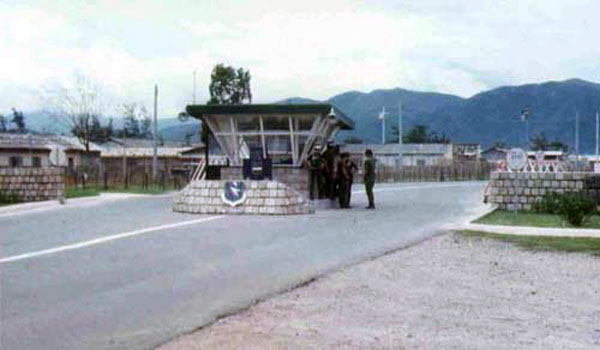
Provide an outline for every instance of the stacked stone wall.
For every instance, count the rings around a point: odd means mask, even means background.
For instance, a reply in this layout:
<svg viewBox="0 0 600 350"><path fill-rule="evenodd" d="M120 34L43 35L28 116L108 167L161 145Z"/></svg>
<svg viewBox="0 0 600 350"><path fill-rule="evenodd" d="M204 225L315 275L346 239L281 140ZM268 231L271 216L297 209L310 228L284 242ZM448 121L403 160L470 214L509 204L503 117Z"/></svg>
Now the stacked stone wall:
<svg viewBox="0 0 600 350"><path fill-rule="evenodd" d="M546 194L553 193L584 192L596 198L599 193L591 193L599 190L587 188L586 185L592 178L599 178L598 174L586 172L544 173L517 173L493 172L486 193L486 198L488 202L497 204L500 209L511 210L531 210L534 203L541 200Z"/></svg>
<svg viewBox="0 0 600 350"><path fill-rule="evenodd" d="M291 187L305 196L308 196L308 172L305 168L289 167L273 167L272 170L273 180L283 183ZM242 167L225 167L221 169L221 180L243 180L243 174Z"/></svg>
<svg viewBox="0 0 600 350"><path fill-rule="evenodd" d="M16 196L19 200L24 202L50 200L64 195L64 169L55 167L49 168L29 168L25 167L19 168L4 168L0 167L0 193L4 195L9 195Z"/></svg>
<svg viewBox="0 0 600 350"><path fill-rule="evenodd" d="M246 196L245 201L237 206L232 207L222 201L221 197L224 192L226 180L203 180L199 181L193 181L176 196L174 200L173 211L180 212L207 214L242 214L275 215L307 214L314 213L314 207L307 202L306 197L287 185L276 181L262 181L244 180Z"/></svg>

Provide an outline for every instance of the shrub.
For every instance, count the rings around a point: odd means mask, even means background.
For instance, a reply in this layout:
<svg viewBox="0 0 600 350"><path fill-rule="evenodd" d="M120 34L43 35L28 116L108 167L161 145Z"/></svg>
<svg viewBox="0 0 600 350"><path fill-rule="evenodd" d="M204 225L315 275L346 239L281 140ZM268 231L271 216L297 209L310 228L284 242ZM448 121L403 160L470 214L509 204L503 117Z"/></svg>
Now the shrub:
<svg viewBox="0 0 600 350"><path fill-rule="evenodd" d="M15 194L10 193L6 193L0 192L0 205L7 204L14 204L19 203L21 202L20 197Z"/></svg>
<svg viewBox="0 0 600 350"><path fill-rule="evenodd" d="M555 214L559 214L559 204L561 195L556 193L549 193L542 198L539 202L534 203L533 210L539 213Z"/></svg>
<svg viewBox="0 0 600 350"><path fill-rule="evenodd" d="M593 214L596 210L596 202L592 199L580 193L567 193L559 196L559 205L558 214L574 226L581 226L587 218Z"/></svg>

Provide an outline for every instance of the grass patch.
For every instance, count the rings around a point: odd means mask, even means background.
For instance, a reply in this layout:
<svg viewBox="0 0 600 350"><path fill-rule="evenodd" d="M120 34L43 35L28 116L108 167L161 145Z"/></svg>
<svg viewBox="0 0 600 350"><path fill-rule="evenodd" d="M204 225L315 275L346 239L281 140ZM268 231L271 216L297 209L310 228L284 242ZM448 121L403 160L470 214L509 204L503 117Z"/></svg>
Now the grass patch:
<svg viewBox="0 0 600 350"><path fill-rule="evenodd" d="M471 237L493 239L515 244L520 247L532 251L555 251L571 253L585 253L600 256L600 239L596 238L574 237L557 237L535 236L524 236L488 233L473 231L461 231L460 233L466 237Z"/></svg>
<svg viewBox="0 0 600 350"><path fill-rule="evenodd" d="M149 186L145 188L141 186L129 186L128 188L122 187L112 187L105 189L102 187L90 186L85 188L70 188L66 190L66 198L77 198L82 197L97 196L101 193L122 193L141 194L156 195L163 194L176 189L173 188L163 188L159 186Z"/></svg>
<svg viewBox="0 0 600 350"><path fill-rule="evenodd" d="M94 196L98 196L100 193L96 188L92 187L87 187L85 188L70 188L65 191L65 194L66 198L76 198Z"/></svg>
<svg viewBox="0 0 600 350"><path fill-rule="evenodd" d="M527 211L521 211L517 212L501 210L496 210L474 221L474 223L492 225L521 226L543 227L566 228L576 228L563 219L561 216L553 214L545 214ZM600 228L600 215L591 215L579 228L583 228L596 229Z"/></svg>
<svg viewBox="0 0 600 350"><path fill-rule="evenodd" d="M0 206L6 206L20 203L22 202L18 196L14 194L2 193L0 193Z"/></svg>
<svg viewBox="0 0 600 350"><path fill-rule="evenodd" d="M147 194L154 195L163 194L177 189L168 187L164 188L158 186L149 186L145 188L138 186L129 186L128 188L122 187L108 188L107 190L101 189L100 192L122 193L143 194Z"/></svg>

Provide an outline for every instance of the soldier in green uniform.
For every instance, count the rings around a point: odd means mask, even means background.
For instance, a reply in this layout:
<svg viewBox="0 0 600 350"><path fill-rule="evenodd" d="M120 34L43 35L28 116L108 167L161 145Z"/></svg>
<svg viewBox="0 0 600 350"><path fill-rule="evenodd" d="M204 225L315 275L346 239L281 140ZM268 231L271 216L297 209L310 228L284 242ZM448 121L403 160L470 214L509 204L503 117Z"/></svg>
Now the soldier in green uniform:
<svg viewBox="0 0 600 350"><path fill-rule="evenodd" d="M350 188L351 182L351 175L349 165L349 153L342 153L340 156L340 160L337 167L337 175L339 190L338 196L340 208L345 209L350 208L348 200L348 192Z"/></svg>
<svg viewBox="0 0 600 350"><path fill-rule="evenodd" d="M315 200L315 191L317 198L319 195L319 191L321 187L321 180L323 165L323 161L320 152L319 148L315 147L310 155L307 160L308 164L309 174L309 194L310 200Z"/></svg>
<svg viewBox="0 0 600 350"><path fill-rule="evenodd" d="M366 160L365 158L363 170L364 169L363 179L365 186L365 188L369 203L366 209L375 209L373 189L375 181L376 176L375 175L375 159L373 158L373 154L372 150L368 149L365 152Z"/></svg>

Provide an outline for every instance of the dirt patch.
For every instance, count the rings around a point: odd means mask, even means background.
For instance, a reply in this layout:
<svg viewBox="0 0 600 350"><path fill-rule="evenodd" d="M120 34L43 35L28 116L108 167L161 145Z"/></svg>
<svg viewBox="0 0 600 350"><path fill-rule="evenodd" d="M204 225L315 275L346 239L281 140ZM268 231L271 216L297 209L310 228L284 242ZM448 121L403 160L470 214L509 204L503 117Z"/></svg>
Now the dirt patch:
<svg viewBox="0 0 600 350"><path fill-rule="evenodd" d="M507 243L465 237L455 234L447 234L402 251L341 271L303 287L261 303L240 314L225 318L206 328L162 346L159 350L223 349L267 350L276 349L559 349L585 349L600 348L600 258L587 255L523 251Z"/></svg>

